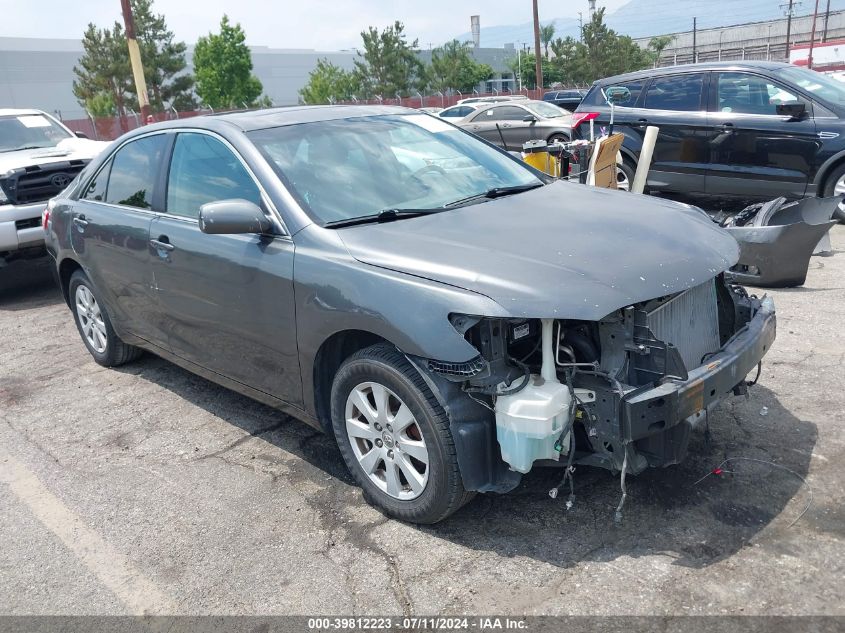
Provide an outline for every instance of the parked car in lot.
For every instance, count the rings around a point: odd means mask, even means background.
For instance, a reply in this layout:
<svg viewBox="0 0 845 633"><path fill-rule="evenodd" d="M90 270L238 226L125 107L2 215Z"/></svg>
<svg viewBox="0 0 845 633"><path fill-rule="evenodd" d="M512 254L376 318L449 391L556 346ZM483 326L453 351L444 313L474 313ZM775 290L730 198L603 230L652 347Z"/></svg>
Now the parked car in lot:
<svg viewBox="0 0 845 633"><path fill-rule="evenodd" d="M658 126L660 130L646 187L652 191L767 200L780 196L797 197L816 194L827 196L845 193L845 85L814 71L783 63L752 61L746 62L719 62L651 69L609 78L596 82L573 115L573 138L582 138L588 134L586 123L592 118L598 126L608 126L610 114L601 90L611 86L627 86L632 96L629 102L615 109L615 127L625 135L622 151L629 180L633 175L647 124Z"/></svg>
<svg viewBox="0 0 845 633"><path fill-rule="evenodd" d="M496 103L484 105L465 118L455 122L458 126L507 150L518 151L522 149L524 143L531 140L545 140L549 142L565 142L571 139L571 116L557 107L543 101L525 100L505 103Z"/></svg>
<svg viewBox="0 0 845 633"><path fill-rule="evenodd" d="M570 89L566 90L551 91L544 93L543 100L558 106L570 112L574 111L578 106L586 95L588 91L583 89Z"/></svg>
<svg viewBox="0 0 845 633"><path fill-rule="evenodd" d="M27 109L0 109L0 265L18 257L43 255L44 235L40 220L47 200L65 188L92 158L109 144L80 138L51 116L39 110Z"/></svg>
<svg viewBox="0 0 845 633"><path fill-rule="evenodd" d="M600 466L625 475L678 462L685 454L689 434L718 400L745 389L744 376L759 363L775 337L775 316L771 299L757 299L726 282L723 272L738 260L737 242L693 206L551 180L508 154L437 118L398 106L287 107L147 125L122 137L46 208L44 222L56 275L85 346L99 365L120 366L146 349L215 382L269 404L334 435L346 464L368 500L395 518L426 523L437 522L459 508L476 491L510 491L534 465L566 463Z"/></svg>

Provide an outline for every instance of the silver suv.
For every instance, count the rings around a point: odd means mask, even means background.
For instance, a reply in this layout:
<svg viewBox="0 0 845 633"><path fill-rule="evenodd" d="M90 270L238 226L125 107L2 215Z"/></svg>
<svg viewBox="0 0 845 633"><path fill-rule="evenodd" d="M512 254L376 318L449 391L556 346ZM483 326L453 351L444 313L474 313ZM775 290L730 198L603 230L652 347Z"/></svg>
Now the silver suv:
<svg viewBox="0 0 845 633"><path fill-rule="evenodd" d="M47 200L64 190L91 159L98 155L108 144L79 137L58 121L42 111L29 109L0 109L0 267L8 260L27 255L37 255L43 252L44 233L41 223L41 216Z"/></svg>

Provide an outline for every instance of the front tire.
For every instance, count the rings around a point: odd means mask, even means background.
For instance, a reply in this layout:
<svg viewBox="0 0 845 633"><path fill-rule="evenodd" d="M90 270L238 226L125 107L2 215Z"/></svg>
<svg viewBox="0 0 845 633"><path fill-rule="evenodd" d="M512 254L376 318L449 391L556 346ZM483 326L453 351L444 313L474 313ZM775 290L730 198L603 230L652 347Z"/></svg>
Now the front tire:
<svg viewBox="0 0 845 633"><path fill-rule="evenodd" d="M440 521L456 511L472 497L463 487L448 417L418 372L396 348L386 344L379 344L357 352L342 364L334 379L331 397L332 427L344 461L367 501L392 517L413 523L430 524Z"/></svg>
<svg viewBox="0 0 845 633"><path fill-rule="evenodd" d="M76 270L70 278L68 295L71 299L71 307L76 325L84 344L96 362L104 367L112 367L121 365L135 359L141 354L141 350L133 346L125 344L115 333L104 305L89 279L81 270Z"/></svg>

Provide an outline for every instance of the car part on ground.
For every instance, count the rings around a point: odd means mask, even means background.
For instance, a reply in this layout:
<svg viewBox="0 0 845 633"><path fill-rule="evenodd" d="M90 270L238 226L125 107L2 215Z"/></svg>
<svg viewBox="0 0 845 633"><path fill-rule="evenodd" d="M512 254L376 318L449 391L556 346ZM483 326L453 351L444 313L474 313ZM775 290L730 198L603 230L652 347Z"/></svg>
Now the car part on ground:
<svg viewBox="0 0 845 633"><path fill-rule="evenodd" d="M842 215L842 198L807 198L789 203L782 197L765 203L751 205L722 223L740 245L739 261L730 269L729 275L739 283L759 287L785 287L800 286L805 282L810 259L818 244Z"/></svg>
<svg viewBox="0 0 845 633"><path fill-rule="evenodd" d="M723 397L745 391L745 375L759 364L775 337L773 303L749 296L721 274L738 261L738 242L697 210L671 202L558 182L438 118L398 107L343 106L287 108L160 123L130 133L87 169L78 186L53 200L44 223L57 277L85 344L99 364L117 365L143 349L334 434L347 465L369 501L399 519L435 523L460 507L473 492L508 492L532 466L594 465L626 475L681 461L691 431Z"/></svg>

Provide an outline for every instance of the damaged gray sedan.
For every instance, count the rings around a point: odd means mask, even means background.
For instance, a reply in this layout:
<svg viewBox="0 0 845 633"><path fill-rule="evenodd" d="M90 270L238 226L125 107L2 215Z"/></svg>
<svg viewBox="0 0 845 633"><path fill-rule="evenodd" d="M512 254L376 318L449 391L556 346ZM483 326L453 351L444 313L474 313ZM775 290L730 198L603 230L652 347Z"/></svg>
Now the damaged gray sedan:
<svg viewBox="0 0 845 633"><path fill-rule="evenodd" d="M116 366L148 350L217 383L269 404L334 435L347 466L369 501L397 519L434 524L459 509L476 492L506 492L517 486L523 473L540 466L595 465L624 476L682 461L690 433L722 398L747 390L747 380L775 339L775 314L771 300L752 297L723 276L739 258L737 242L696 209L663 200L552 181L501 150L441 120L404 108L356 107L289 108L174 121L138 129L115 142L45 211L44 224L58 279L85 346L100 365Z"/></svg>

